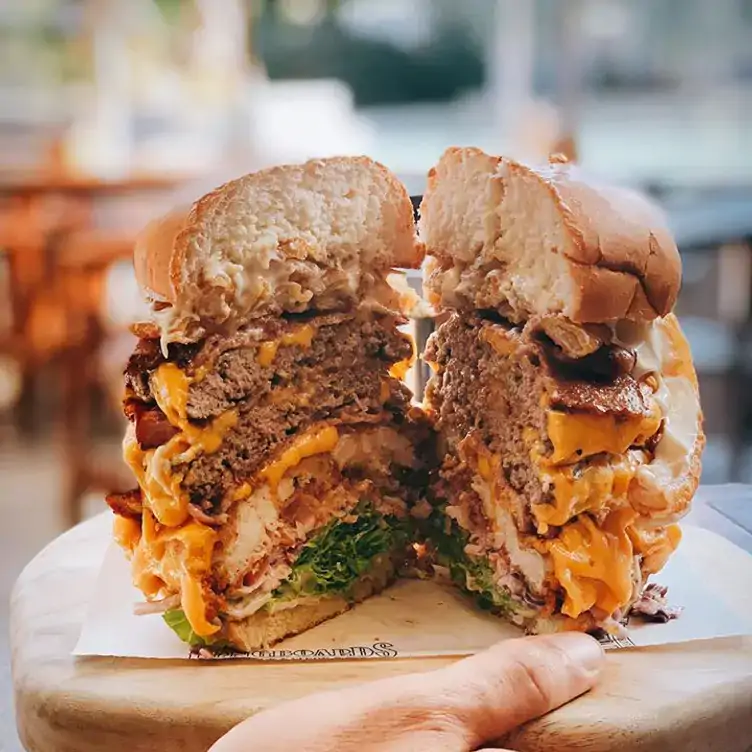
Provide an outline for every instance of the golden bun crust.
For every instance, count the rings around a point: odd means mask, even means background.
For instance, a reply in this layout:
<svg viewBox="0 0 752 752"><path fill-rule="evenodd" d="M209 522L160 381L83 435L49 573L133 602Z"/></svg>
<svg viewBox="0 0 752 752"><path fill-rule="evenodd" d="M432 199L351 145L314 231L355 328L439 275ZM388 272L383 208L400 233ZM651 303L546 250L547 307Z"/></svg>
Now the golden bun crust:
<svg viewBox="0 0 752 752"><path fill-rule="evenodd" d="M209 328L234 327L256 316L313 310L338 310L368 301L387 306L392 302L386 278L393 268L417 268L422 261L424 250L416 236L411 202L405 187L382 165L366 157L338 157L270 168L230 181L196 201L188 211L174 212L148 226L139 238L134 256L137 278L147 297L171 304L158 321L168 339L189 339Z"/></svg>
<svg viewBox="0 0 752 752"><path fill-rule="evenodd" d="M299 634L323 622L348 610L351 606L345 599L337 597L327 597L315 604L301 605L291 609L272 614L260 613L255 614L242 621L229 623L227 628L228 638L232 645L245 652L269 648L285 638Z"/></svg>
<svg viewBox="0 0 752 752"><path fill-rule="evenodd" d="M179 278L178 256L175 250L178 237L185 228L188 217L188 210L175 210L165 216L151 222L138 237L134 250L134 266L137 282L148 297L175 304L177 297L176 289Z"/></svg>
<svg viewBox="0 0 752 752"><path fill-rule="evenodd" d="M449 308L494 308L517 323L535 315L563 314L576 324L605 323L623 319L647 321L669 313L675 304L681 282L681 265L678 251L659 209L639 193L597 182L574 165L553 157L548 165L532 167L503 156L491 156L476 148L449 148L430 172L421 207L420 233L430 259L426 288L432 303Z"/></svg>
<svg viewBox="0 0 752 752"><path fill-rule="evenodd" d="M574 243L562 250L569 259L583 266L579 270L584 291L583 304L589 299L593 309L590 318L612 306L614 311L623 311L623 315L612 316L608 318L649 319L669 313L674 308L681 281L681 263L678 251L660 210L645 197L629 189L607 185L591 179L572 163L555 161L537 170L506 159L510 175L519 172L533 176L547 187ZM601 299L610 286L620 289L632 286L633 292L628 308L624 299L615 306Z"/></svg>
<svg viewBox="0 0 752 752"><path fill-rule="evenodd" d="M248 652L255 650L268 648L287 637L299 634L350 609L353 605L379 593L395 579L394 567L390 565L382 571L367 574L356 584L353 598L348 600L340 596L323 596L315 603L302 603L291 608L271 613L260 611L241 621L227 622L226 629L228 639L236 648Z"/></svg>

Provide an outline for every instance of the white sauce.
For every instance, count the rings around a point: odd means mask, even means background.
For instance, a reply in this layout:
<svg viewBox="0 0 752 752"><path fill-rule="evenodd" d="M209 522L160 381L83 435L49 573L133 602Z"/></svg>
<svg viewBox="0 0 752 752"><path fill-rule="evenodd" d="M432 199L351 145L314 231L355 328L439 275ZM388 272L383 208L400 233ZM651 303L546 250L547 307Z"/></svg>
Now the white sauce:
<svg viewBox="0 0 752 752"><path fill-rule="evenodd" d="M638 357L633 374L637 379L651 372L658 381L658 389L654 395L665 419L664 433L656 449L655 457L650 464L639 469L637 475L642 485L657 488L664 487L687 473L689 461L697 436L700 407L698 396L692 384L686 377L680 376L667 377L662 375L672 346L662 325L657 321L650 324L637 325L630 322L619 322L615 328L615 344L634 349Z"/></svg>

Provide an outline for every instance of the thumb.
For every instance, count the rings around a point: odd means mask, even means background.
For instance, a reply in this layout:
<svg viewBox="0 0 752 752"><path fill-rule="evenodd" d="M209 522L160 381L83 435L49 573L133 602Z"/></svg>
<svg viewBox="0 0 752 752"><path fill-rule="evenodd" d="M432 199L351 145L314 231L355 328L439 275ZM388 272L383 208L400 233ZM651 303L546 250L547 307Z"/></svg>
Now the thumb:
<svg viewBox="0 0 752 752"><path fill-rule="evenodd" d="M442 702L445 713L450 713L462 730L465 744L470 748L501 737L520 724L542 715L587 691L595 684L604 662L604 651L595 639L583 633L566 632L549 635L510 640L499 643L490 649L425 676L432 703Z"/></svg>
<svg viewBox="0 0 752 752"><path fill-rule="evenodd" d="M503 735L521 723L541 715L586 691L595 683L603 662L603 650L593 638L577 633L561 633L556 635L509 640L445 668L424 673L398 676L345 689L319 693L268 709L236 726L212 748L212 752L233 752L256 749L265 751L299 749L317 752L334 749L366 752L429 749L439 752L474 749Z"/></svg>

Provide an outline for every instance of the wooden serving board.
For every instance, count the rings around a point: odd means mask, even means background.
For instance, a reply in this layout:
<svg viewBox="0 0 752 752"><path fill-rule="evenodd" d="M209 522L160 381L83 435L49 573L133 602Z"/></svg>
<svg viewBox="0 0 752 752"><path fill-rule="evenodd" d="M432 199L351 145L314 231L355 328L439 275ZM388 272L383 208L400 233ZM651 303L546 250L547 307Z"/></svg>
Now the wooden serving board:
<svg viewBox="0 0 752 752"><path fill-rule="evenodd" d="M230 727L265 707L312 692L380 678L442 667L452 659L444 658L271 664L242 661L180 661L71 656L106 547L110 541L110 517L106 514L78 526L54 541L27 566L16 584L11 605L11 646L17 720L21 741L30 752L100 751L115 752L160 752L205 750ZM540 720L532 722L498 743L523 752L632 750L642 752L699 750L752 751L752 637L730 637L609 653L606 674L595 690ZM709 532L701 558L733 561L733 567L748 567L747 582L752 572L752 559Z"/></svg>

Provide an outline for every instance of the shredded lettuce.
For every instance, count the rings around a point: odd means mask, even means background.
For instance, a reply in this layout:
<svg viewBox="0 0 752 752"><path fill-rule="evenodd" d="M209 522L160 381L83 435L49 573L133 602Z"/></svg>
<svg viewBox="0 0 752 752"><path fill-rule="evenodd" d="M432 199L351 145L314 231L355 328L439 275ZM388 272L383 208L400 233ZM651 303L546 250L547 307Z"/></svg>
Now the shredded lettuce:
<svg viewBox="0 0 752 752"><path fill-rule="evenodd" d="M273 592L274 600L286 600L299 597L332 594L345 595L359 579L371 569L377 557L405 547L409 537L409 532L404 522L392 516L384 517L366 502L361 502L354 511L358 518L353 522L333 521L318 531L303 547L293 566L291 576Z"/></svg>
<svg viewBox="0 0 752 752"><path fill-rule="evenodd" d="M456 521L445 515L443 506L435 509L426 521L426 536L432 543L435 550L437 563L447 568L453 581L462 589L475 598L481 608L509 615L517 608L515 602L509 594L496 586L493 568L485 558L468 555L465 549L469 541L469 534L458 525Z"/></svg>
<svg viewBox="0 0 752 752"><path fill-rule="evenodd" d="M372 569L377 559L405 548L410 538L409 523L392 516L382 516L370 503L361 502L352 513L358 517L352 523L336 519L320 529L305 543L293 565L291 576L273 592L273 598L266 607L273 607L274 603L304 597L336 594L345 597L360 578ZM222 643L211 638L202 638L193 631L182 608L167 610L163 615L164 620L182 640L194 648L221 647Z"/></svg>

